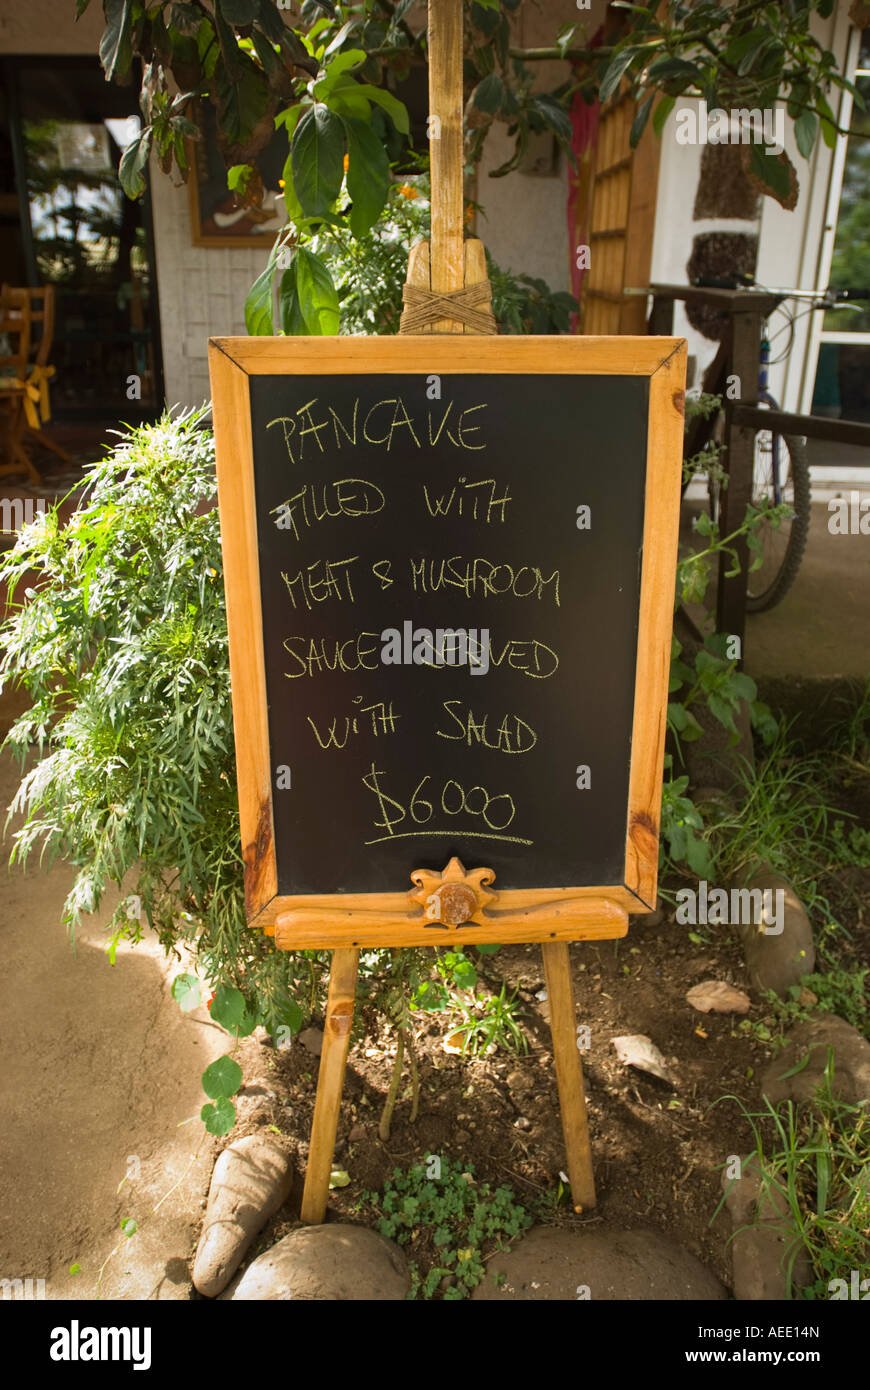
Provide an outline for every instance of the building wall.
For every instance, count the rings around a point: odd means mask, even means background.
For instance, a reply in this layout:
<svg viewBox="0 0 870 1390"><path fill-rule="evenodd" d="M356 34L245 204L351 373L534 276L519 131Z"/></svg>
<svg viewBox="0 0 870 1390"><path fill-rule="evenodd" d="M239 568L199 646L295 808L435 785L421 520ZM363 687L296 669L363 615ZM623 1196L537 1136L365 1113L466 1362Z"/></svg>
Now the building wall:
<svg viewBox="0 0 870 1390"><path fill-rule="evenodd" d="M570 257L566 209L568 196L570 167L566 156L560 152L555 176L532 175L518 170L495 180L488 175L508 158L515 146L504 124L495 123L489 133L478 173L475 196L486 214L477 218L477 233L502 269L544 279L553 290L571 291ZM606 0L591 0L589 9L580 8L573 0L541 0L538 5L526 5L516 24L516 46L526 48L552 46L561 27L572 24L580 25L573 41L580 48L591 39L604 18ZM538 89L551 90L571 76L570 64L547 61L529 65L536 71Z"/></svg>
<svg viewBox="0 0 870 1390"><path fill-rule="evenodd" d="M774 287L815 288L818 247L824 230L824 212L833 156L819 137L809 163L797 152L791 120L786 119L786 150L796 170L801 190L795 210L786 212L772 197L763 197L759 217L755 222L734 219L692 220L692 208L700 170L702 147L676 143L677 122L674 110L663 128L651 281L687 284L687 265L695 236L706 231L736 231L758 235L757 283ZM803 319L788 360L771 369L771 390L786 410L801 409L801 379L806 374L807 320ZM813 30L817 38L836 53L840 67L845 63L849 27L847 5L840 3L828 21L815 20ZM717 344L691 328L681 304L676 304L674 332L688 339L690 356L696 357L696 384L715 353ZM774 357L786 342L785 334L772 341ZM785 321L778 317L771 325L773 332ZM678 107L694 105L680 98Z"/></svg>
<svg viewBox="0 0 870 1390"><path fill-rule="evenodd" d="M151 188L166 397L168 405L199 405L210 396L207 360L208 337L244 334L244 302L251 285L266 265L267 249L195 247L192 243L192 227L187 186L176 187L152 159Z"/></svg>
<svg viewBox="0 0 870 1390"><path fill-rule="evenodd" d="M0 7L0 53L30 55L97 54L104 25L103 7L99 0L93 0L80 20L76 23L74 0L2 0Z"/></svg>

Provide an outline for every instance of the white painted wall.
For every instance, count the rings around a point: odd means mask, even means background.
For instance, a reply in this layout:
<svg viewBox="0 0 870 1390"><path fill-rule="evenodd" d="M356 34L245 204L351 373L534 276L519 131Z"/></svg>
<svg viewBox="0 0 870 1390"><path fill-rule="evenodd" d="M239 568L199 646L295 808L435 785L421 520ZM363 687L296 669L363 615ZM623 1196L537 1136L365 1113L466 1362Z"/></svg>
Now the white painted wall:
<svg viewBox="0 0 870 1390"><path fill-rule="evenodd" d="M525 174L518 170L495 180L488 175L506 161L515 146L504 125L495 123L489 133L477 177L475 195L486 215L478 217L476 232L502 269L544 279L553 290L571 291L570 252L566 210L569 187L570 165L560 152L555 177ZM602 22L606 8L605 0L589 0L588 8L582 8L573 0L539 0L538 5L527 4L515 24L515 46L526 48L552 46L559 29L564 25L581 24L573 40L579 48L591 39ZM548 61L535 64L538 89L551 90L571 76L570 64Z"/></svg>
<svg viewBox="0 0 870 1390"><path fill-rule="evenodd" d="M250 286L265 266L268 249L204 248L193 245L188 187L176 187L152 160L151 185L166 400L169 405L195 405L210 397L207 361L208 336L244 334L244 302Z"/></svg>
<svg viewBox="0 0 870 1390"><path fill-rule="evenodd" d="M702 147L677 144L676 112L672 112L663 130L651 276L652 281L687 284L687 266L695 236L712 230L739 231L760 236L756 278L761 285L815 288L818 251L824 229L824 214L833 156L819 137L808 165L796 149L790 120L786 119L786 150L797 171L801 191L796 209L788 213L770 196L762 199L760 220L692 220L692 209L699 175ZM807 320L803 320L787 363L771 368L771 390L786 410L801 409L801 384L807 356ZM818 39L837 54L839 66L845 65L849 26L847 2L840 0L830 20L814 22L813 31ZM674 332L688 339L690 355L697 356L696 384L714 355L718 345L695 331L689 324L682 305L676 305ZM785 334L773 342L773 356L785 342ZM677 106L697 106L681 99ZM774 330L784 320L772 321Z"/></svg>

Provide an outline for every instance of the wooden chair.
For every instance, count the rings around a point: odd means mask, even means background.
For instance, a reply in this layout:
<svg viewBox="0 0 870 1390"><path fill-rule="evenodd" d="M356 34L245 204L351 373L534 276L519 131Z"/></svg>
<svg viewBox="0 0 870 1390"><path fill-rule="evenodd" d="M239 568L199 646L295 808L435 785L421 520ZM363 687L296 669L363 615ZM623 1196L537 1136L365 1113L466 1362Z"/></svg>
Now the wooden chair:
<svg viewBox="0 0 870 1390"><path fill-rule="evenodd" d="M28 427L28 413L26 407L29 398L28 377L30 366L31 324L29 303L21 300L3 286L0 296L0 452L0 476L25 472L31 481L40 482L40 477L24 447L23 439Z"/></svg>
<svg viewBox="0 0 870 1390"><path fill-rule="evenodd" d="M30 325L30 352L27 377L33 408L27 411L28 418L25 427L25 435L55 454L67 463L71 463L70 455L44 432L43 426L50 419L49 382L56 372L49 359L53 342L55 323L55 288L51 284L35 287L16 288L3 284L0 299L6 301L12 308L28 314ZM38 334L34 333L34 326L39 328Z"/></svg>

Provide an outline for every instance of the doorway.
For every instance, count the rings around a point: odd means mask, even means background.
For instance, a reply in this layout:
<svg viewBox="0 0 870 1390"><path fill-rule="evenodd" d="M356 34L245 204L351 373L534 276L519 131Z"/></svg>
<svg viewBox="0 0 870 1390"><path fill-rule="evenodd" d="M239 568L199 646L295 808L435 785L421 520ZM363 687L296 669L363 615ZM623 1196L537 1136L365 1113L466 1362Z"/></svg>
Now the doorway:
<svg viewBox="0 0 870 1390"><path fill-rule="evenodd" d="M2 212L3 280L19 285L55 285L56 323L51 359L56 371L51 390L52 413L56 418L153 419L162 407L163 387L154 250L148 195L134 203L123 194L117 175L120 154L139 129L135 88L107 83L96 59L44 57L3 58L0 68L0 208Z"/></svg>

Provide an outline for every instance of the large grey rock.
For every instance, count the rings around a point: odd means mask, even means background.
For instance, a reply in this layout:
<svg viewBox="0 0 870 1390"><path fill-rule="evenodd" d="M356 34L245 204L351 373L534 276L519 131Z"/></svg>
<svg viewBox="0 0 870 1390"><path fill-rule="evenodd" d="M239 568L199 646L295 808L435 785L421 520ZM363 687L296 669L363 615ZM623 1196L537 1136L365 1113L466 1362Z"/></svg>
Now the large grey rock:
<svg viewBox="0 0 870 1390"><path fill-rule="evenodd" d="M244 1273L232 1292L232 1301L279 1300L380 1301L403 1300L411 1287L406 1259L400 1248L369 1228L335 1224L301 1228L291 1233L254 1261Z"/></svg>
<svg viewBox="0 0 870 1390"><path fill-rule="evenodd" d="M788 880L776 873L766 871L758 874L746 883L732 886L779 895L769 899L778 917L777 904L781 904L781 916L777 922L746 923L735 926L743 947L747 970L752 987L759 991L773 990L781 997L785 997L790 987L799 983L802 976L813 973L815 966L815 950L811 925L804 908ZM767 928L781 925L782 930L775 934L769 932Z"/></svg>
<svg viewBox="0 0 870 1390"><path fill-rule="evenodd" d="M722 1183L727 1208L731 1215L735 1234L731 1241L734 1298L738 1301L774 1301L799 1298L801 1288L813 1282L812 1266L791 1218L787 1195L775 1181L762 1184L757 1155L753 1154L743 1161L741 1176L736 1179L729 1178L727 1167L723 1174Z"/></svg>
<svg viewBox="0 0 870 1390"><path fill-rule="evenodd" d="M549 1227L535 1227L513 1245L509 1252L497 1255L488 1262L486 1280L472 1293L472 1301L528 1301L575 1300L588 1297L593 1301L690 1300L714 1301L727 1299L727 1292L716 1277L695 1257L661 1233L648 1230L623 1231L617 1230L574 1231ZM503 1283L495 1283L498 1275L505 1275Z"/></svg>
<svg viewBox="0 0 870 1390"><path fill-rule="evenodd" d="M254 1237L266 1222L285 1202L292 1188L293 1172L289 1155L274 1135L258 1134L239 1139L222 1152L214 1166L204 1223L195 1258L192 1278L195 1286L204 1296L214 1298L226 1287L242 1260Z"/></svg>
<svg viewBox="0 0 870 1390"><path fill-rule="evenodd" d="M761 1090L774 1105L783 1100L807 1101L823 1079L829 1046L834 1052L833 1089L848 1103L870 1102L870 1043L852 1026L836 1015L830 1014L797 1025L789 1032L786 1046L761 1075ZM808 1060L801 1070L790 1076L785 1075L808 1056Z"/></svg>

